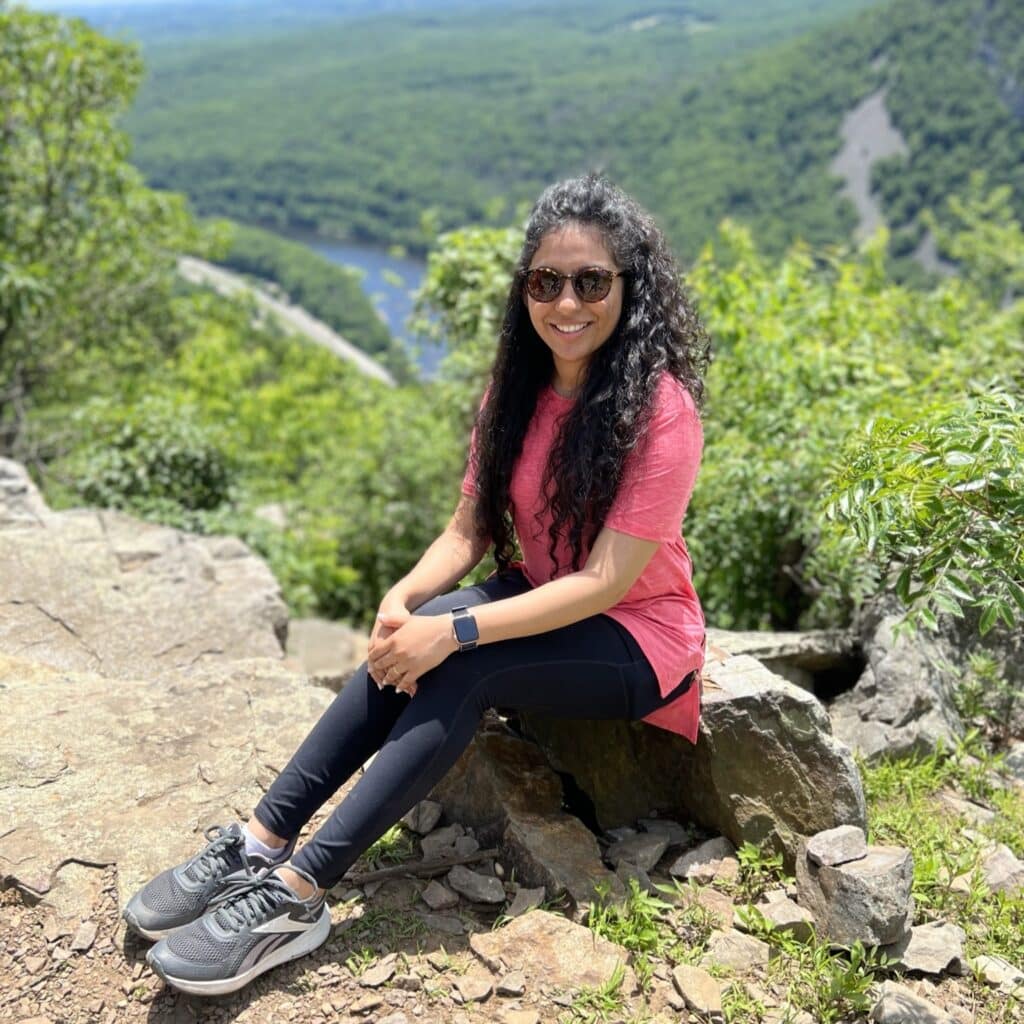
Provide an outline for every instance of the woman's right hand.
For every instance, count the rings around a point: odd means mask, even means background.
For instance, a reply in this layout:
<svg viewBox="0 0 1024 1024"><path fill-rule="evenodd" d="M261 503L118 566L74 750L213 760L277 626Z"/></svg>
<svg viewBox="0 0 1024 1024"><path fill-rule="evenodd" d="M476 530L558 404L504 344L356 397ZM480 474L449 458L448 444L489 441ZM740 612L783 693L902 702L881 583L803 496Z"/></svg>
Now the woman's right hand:
<svg viewBox="0 0 1024 1024"><path fill-rule="evenodd" d="M412 615L401 596L389 591L381 601L370 637L367 659L368 671L371 677L379 687L386 685L396 685L394 681L385 682L384 678L386 667L379 663L376 648L379 642L387 638L409 619ZM401 685L397 685L398 691L407 692ZM412 685L410 695L416 691Z"/></svg>

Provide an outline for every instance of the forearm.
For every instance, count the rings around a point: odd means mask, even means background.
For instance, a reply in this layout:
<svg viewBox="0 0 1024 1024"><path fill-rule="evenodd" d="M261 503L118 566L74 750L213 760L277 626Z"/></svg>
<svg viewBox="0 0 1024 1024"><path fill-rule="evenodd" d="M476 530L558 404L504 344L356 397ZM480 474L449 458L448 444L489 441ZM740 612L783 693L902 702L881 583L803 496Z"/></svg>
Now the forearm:
<svg viewBox="0 0 1024 1024"><path fill-rule="evenodd" d="M427 549L412 570L390 588L390 593L399 597L406 607L413 611L432 598L453 589L483 558L488 546L486 541L470 539L448 528Z"/></svg>
<svg viewBox="0 0 1024 1024"><path fill-rule="evenodd" d="M477 606L473 610L480 636L479 645L547 632L603 612L617 603L624 595L620 586L592 571L584 569L541 585L521 595Z"/></svg>

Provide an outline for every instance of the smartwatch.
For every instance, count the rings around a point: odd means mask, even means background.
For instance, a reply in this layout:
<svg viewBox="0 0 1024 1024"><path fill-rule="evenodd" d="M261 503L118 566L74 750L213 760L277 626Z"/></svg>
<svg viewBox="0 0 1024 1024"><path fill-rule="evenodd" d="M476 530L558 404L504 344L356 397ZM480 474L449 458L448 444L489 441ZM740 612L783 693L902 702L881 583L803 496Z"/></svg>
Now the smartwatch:
<svg viewBox="0 0 1024 1024"><path fill-rule="evenodd" d="M452 609L454 635L459 647L460 652L470 651L477 647L479 632L475 619L466 606L461 606Z"/></svg>

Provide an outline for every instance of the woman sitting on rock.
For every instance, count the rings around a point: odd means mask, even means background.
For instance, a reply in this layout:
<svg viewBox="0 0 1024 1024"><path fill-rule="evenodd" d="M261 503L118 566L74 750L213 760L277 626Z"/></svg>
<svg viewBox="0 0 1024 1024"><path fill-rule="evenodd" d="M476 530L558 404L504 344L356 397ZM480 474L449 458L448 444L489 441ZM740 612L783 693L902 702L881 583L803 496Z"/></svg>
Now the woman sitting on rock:
<svg viewBox="0 0 1024 1024"><path fill-rule="evenodd" d="M448 527L382 601L365 662L323 715L245 824L210 829L208 845L188 862L160 874L129 901L124 917L136 932L158 941L146 959L166 982L188 993L217 994L235 991L269 968L315 950L329 936L330 916L324 897L369 846L431 791L468 745L485 710L497 707L571 718L642 719L696 740L705 625L681 528L703 447L699 415L709 346L706 334L682 289L678 270L657 225L636 203L601 177L587 176L550 186L534 207L507 301L498 349L475 425L460 500ZM322 827L297 853L295 839L317 810L376 752L375 759ZM493 543L497 571L479 585L452 590L479 562ZM524 558L513 561L515 535Z"/></svg>

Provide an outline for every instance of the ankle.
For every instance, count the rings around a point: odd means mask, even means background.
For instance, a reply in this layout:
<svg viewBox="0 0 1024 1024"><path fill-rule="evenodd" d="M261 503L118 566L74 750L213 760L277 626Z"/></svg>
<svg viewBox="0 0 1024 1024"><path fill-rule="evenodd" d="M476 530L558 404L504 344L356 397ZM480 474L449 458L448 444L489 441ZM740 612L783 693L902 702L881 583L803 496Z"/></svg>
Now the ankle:
<svg viewBox="0 0 1024 1024"><path fill-rule="evenodd" d="M303 899L307 900L316 895L321 895L326 891L311 884L304 878L286 865L276 868L276 874L294 891Z"/></svg>
<svg viewBox="0 0 1024 1024"><path fill-rule="evenodd" d="M287 845L288 840L277 835L261 824L255 816L251 816L245 826L253 837L257 839L262 843L274 849L282 849Z"/></svg>

